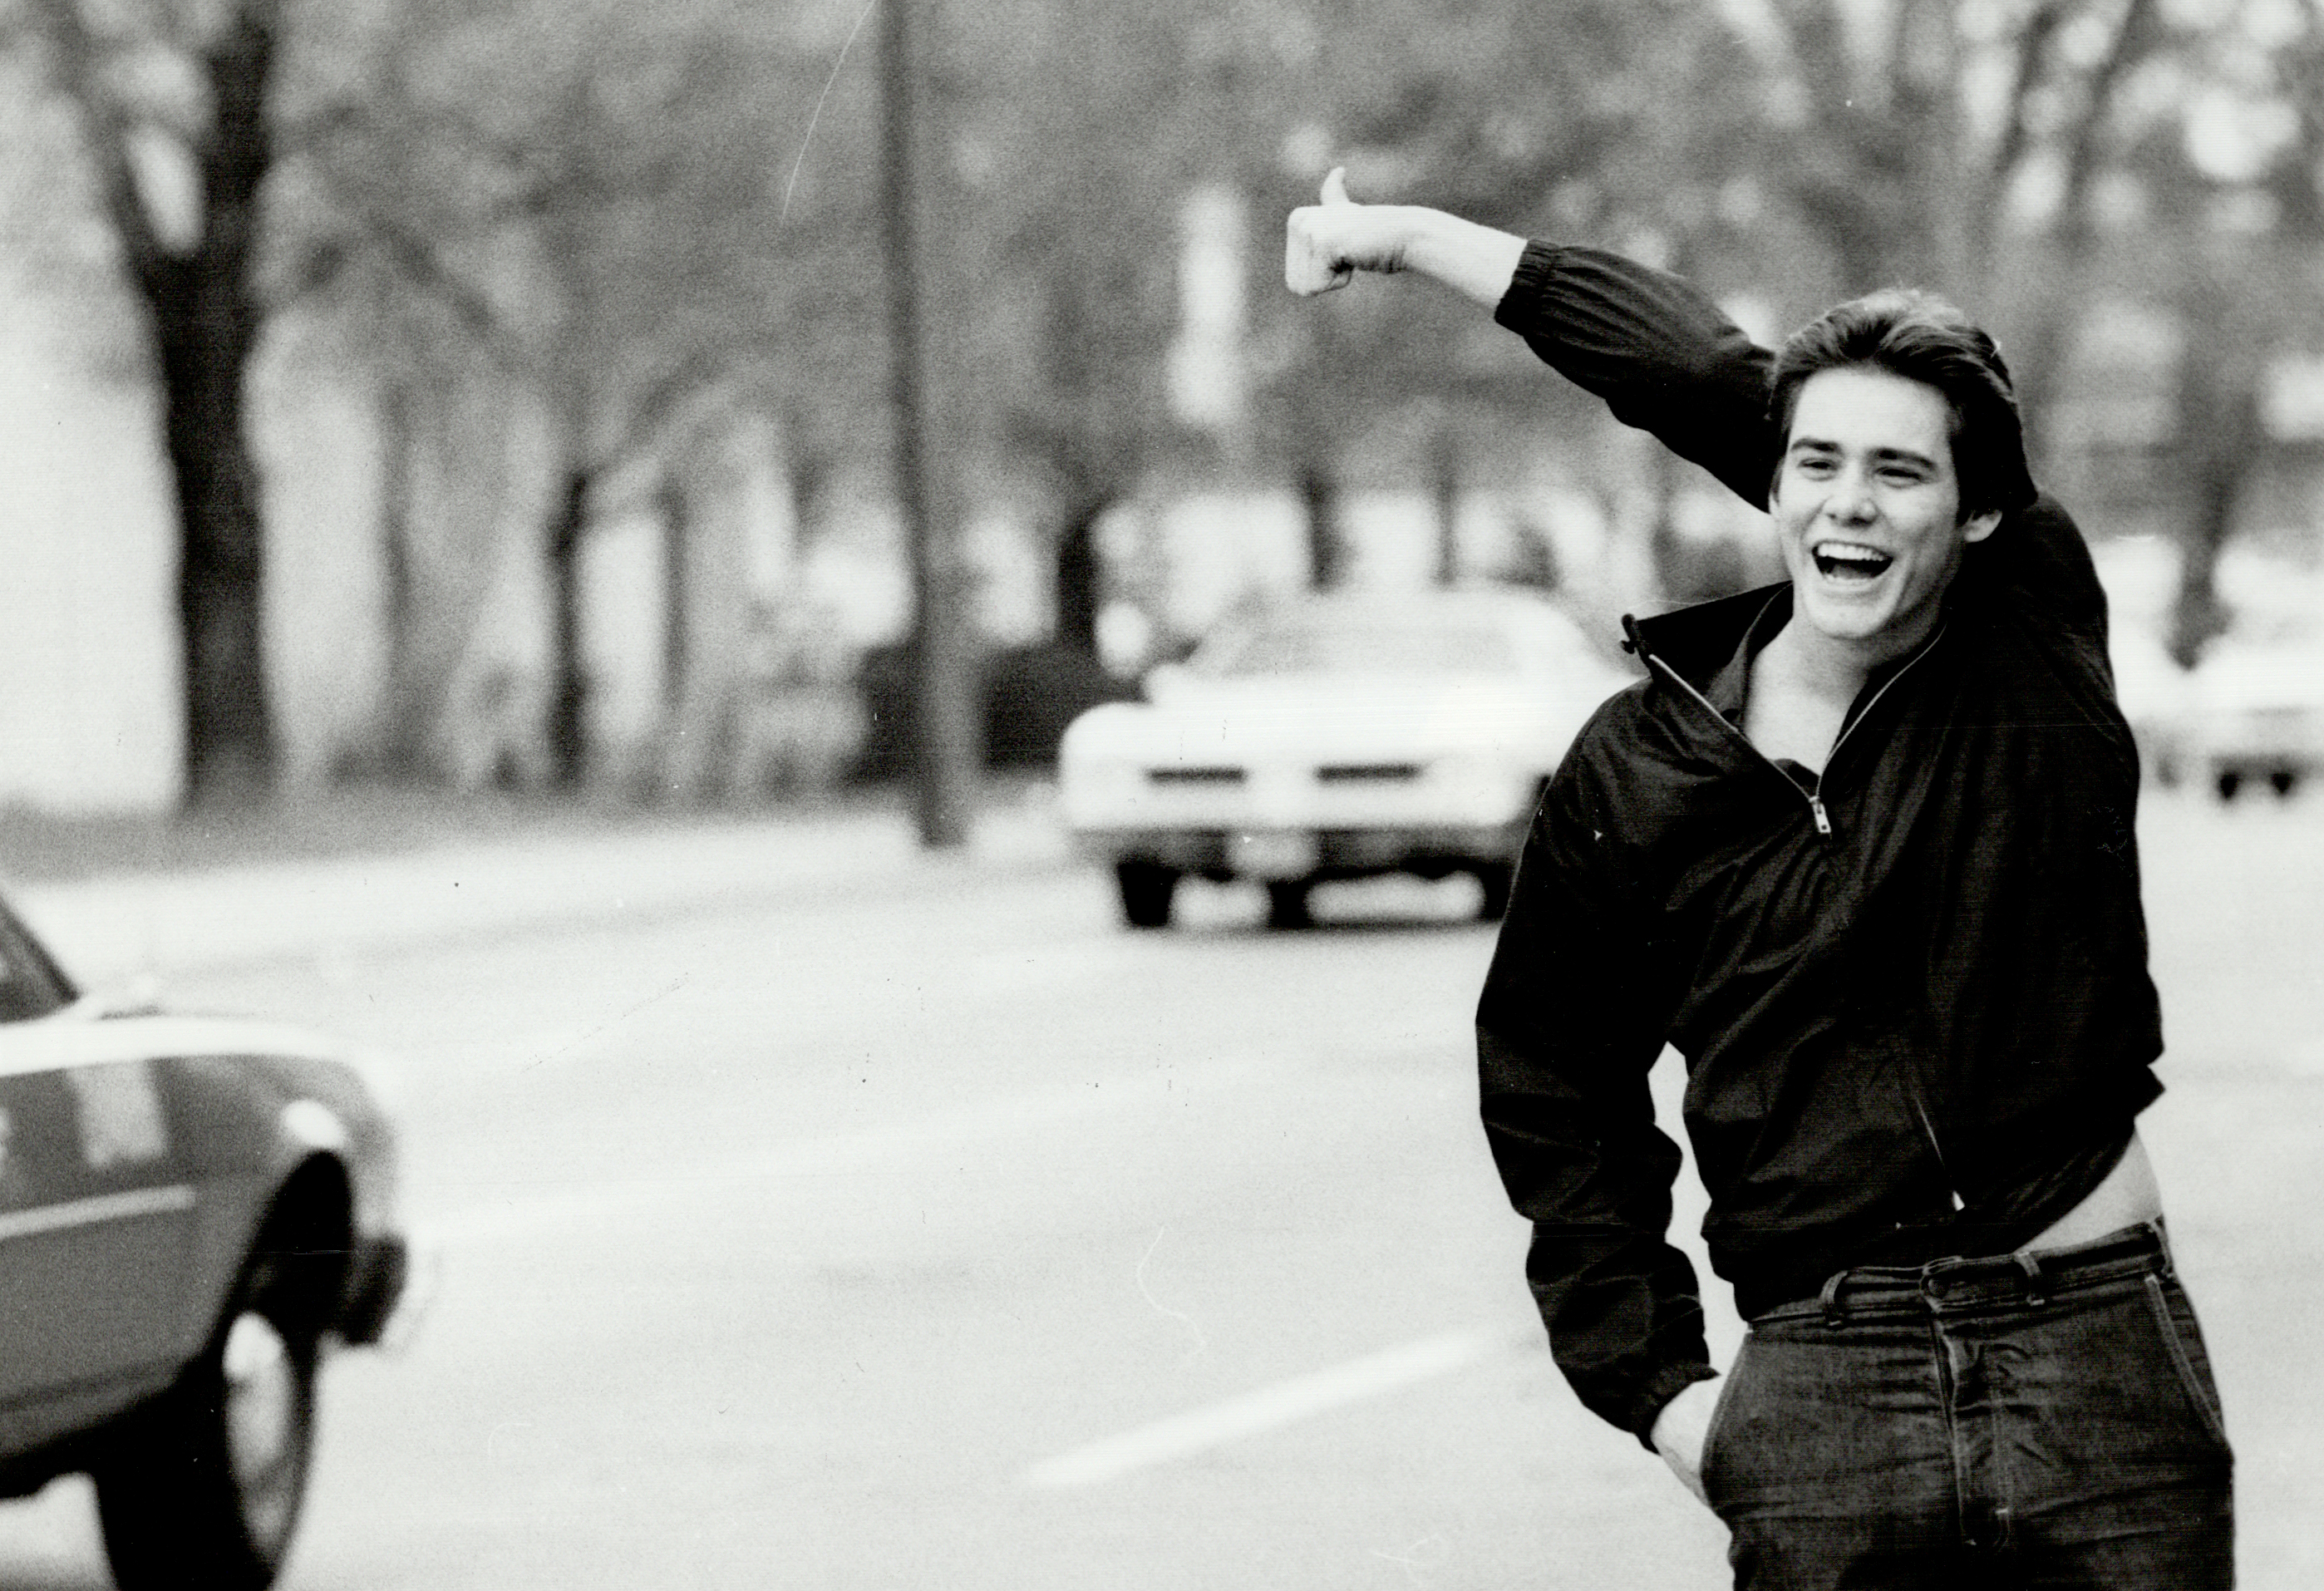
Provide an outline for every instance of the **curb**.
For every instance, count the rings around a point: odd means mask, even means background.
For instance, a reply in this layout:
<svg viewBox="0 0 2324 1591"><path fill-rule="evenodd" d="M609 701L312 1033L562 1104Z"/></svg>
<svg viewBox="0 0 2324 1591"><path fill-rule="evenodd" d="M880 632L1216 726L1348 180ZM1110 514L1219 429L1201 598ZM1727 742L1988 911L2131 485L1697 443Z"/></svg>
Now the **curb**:
<svg viewBox="0 0 2324 1591"><path fill-rule="evenodd" d="M1071 847L1045 799L979 813L971 844L955 854L922 851L908 817L888 813L731 824L630 835L500 841L393 854L146 874L116 874L14 889L12 902L78 981L97 985L295 957L330 957L463 938L622 920L637 914L761 903L838 888L902 892L968 875L1038 873L1066 865Z"/></svg>

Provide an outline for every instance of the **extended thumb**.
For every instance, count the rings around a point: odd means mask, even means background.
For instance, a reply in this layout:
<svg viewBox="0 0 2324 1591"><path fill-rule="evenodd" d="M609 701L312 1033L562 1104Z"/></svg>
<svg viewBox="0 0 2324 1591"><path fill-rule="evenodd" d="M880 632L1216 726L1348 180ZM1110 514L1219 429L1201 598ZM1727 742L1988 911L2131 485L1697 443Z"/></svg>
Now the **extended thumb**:
<svg viewBox="0 0 2324 1591"><path fill-rule="evenodd" d="M1327 205L1345 205L1352 203L1346 188L1344 167L1336 166L1328 172L1322 184L1321 202Z"/></svg>

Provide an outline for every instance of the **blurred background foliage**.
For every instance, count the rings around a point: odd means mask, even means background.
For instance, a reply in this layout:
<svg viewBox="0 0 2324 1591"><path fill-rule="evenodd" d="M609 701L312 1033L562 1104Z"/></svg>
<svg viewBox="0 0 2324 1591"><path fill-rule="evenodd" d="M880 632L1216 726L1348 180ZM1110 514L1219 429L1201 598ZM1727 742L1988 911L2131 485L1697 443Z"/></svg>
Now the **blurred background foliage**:
<svg viewBox="0 0 2324 1591"><path fill-rule="evenodd" d="M1689 472L1613 429L1463 303L1412 289L1294 301L1276 283L1280 217L1342 162L1360 199L1430 203L1526 235L1615 247L1687 273L1770 338L1840 297L1896 280L1939 287L1997 330L2020 380L2043 475L2094 523L2116 510L2181 545L2170 649L2185 664L2224 626L2217 560L2268 473L2317 469L2317 443L2264 423L2282 360L2324 356L2324 11L2314 0L1201 0L1163 8L1087 0L890 0L920 5L927 311L935 346L932 440L963 513L987 501L1024 504L1050 567L1047 639L983 671L1048 702L988 701L988 730L1011 756L1066 704L1119 689L1097 662L1101 610L1139 578L1102 532L1124 506L1222 484L1296 500L1315 580L1339 574L1343 504L1357 488L1417 490L1440 504L1554 473L1637 538L1661 598L1708 596L1762 573L1735 543L1677 533ZM553 616L531 715L536 752L496 761L494 776L569 789L603 775L592 751L579 559L595 528L622 513L654 516L669 541L664 711L679 726L731 687L738 619L716 620L717 570L680 578L740 416L777 466L802 543L822 535L890 460L875 19L860 0L5 0L7 90L32 97L10 245L89 305L79 356L160 393L180 523L189 797L232 801L269 788L277 760L262 629L267 558L244 384L269 329L291 320L366 397L377 437L383 671L376 708L345 764L368 775L449 779L445 726L514 513ZM1185 227L1199 206L1243 240L1230 397L1205 407L1173 392L1186 326ZM866 715L874 763L905 729L891 682ZM725 788L679 757L674 733L650 786ZM512 479L512 431L546 465L529 493ZM2120 421L2126 391L2144 383L2157 420ZM1546 543L1514 578L1555 578Z"/></svg>

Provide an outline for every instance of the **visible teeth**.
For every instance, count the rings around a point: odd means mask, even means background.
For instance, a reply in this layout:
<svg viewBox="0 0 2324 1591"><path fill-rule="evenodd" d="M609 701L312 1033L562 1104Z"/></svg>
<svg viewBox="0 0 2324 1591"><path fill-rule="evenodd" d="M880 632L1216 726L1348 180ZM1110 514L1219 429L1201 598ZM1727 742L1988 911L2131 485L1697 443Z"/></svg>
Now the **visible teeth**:
<svg viewBox="0 0 2324 1591"><path fill-rule="evenodd" d="M1813 549L1812 555L1820 570L1826 575L1842 574L1860 578L1876 576L1894 561L1890 556L1876 549L1850 543L1826 543Z"/></svg>

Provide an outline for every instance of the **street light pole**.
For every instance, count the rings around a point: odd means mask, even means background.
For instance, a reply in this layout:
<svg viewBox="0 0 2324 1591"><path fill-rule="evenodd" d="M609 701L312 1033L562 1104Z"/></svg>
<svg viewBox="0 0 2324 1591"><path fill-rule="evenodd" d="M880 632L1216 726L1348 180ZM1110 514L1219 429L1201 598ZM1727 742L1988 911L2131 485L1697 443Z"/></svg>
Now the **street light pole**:
<svg viewBox="0 0 2324 1591"><path fill-rule="evenodd" d="M911 547L916 614L912 658L915 814L921 845L929 849L956 848L967 843L974 793L977 742L954 542L956 529L932 420L937 408L929 389L920 322L920 298L924 274L918 212L918 68L913 26L916 0L881 0L883 14L883 205L888 258L889 313L897 494Z"/></svg>

